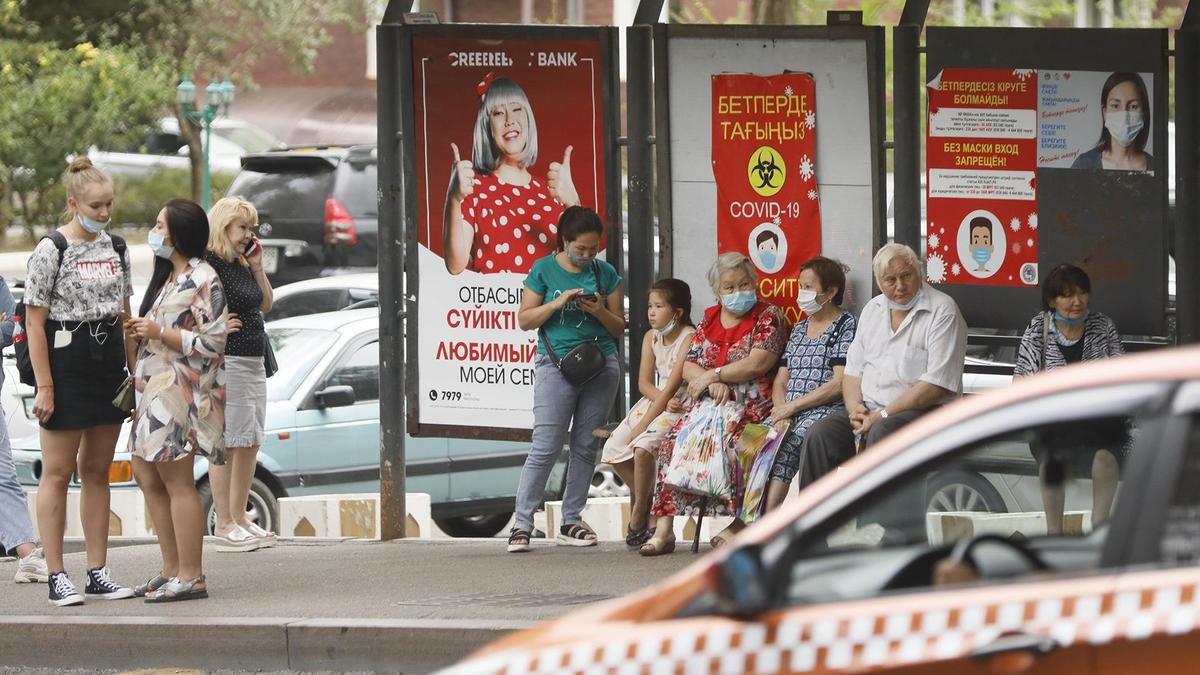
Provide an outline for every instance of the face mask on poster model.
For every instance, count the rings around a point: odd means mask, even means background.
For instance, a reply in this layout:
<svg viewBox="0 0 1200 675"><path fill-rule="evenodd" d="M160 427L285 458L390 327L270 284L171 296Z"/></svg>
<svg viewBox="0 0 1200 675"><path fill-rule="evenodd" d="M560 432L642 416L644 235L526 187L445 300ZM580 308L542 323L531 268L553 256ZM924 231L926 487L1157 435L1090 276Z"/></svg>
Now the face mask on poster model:
<svg viewBox="0 0 1200 675"><path fill-rule="evenodd" d="M1123 147L1131 145L1144 126L1142 111L1109 111L1104 113L1104 124L1114 142Z"/></svg>
<svg viewBox="0 0 1200 675"><path fill-rule="evenodd" d="M972 257L978 265L983 266L991 258L991 252L988 247L976 246L972 246L970 250Z"/></svg>
<svg viewBox="0 0 1200 675"><path fill-rule="evenodd" d="M776 261L776 253L772 251L764 251L760 253L760 258L764 271L769 270L774 268Z"/></svg>
<svg viewBox="0 0 1200 675"><path fill-rule="evenodd" d="M80 223L84 230L92 234L96 234L102 232L107 226L109 221L102 222L91 219L86 216L81 212L77 212Z"/></svg>
<svg viewBox="0 0 1200 675"><path fill-rule="evenodd" d="M800 289L797 294L797 306L805 313L810 316L814 315L821 310L825 304L817 301L817 295L816 291L805 289Z"/></svg>
<svg viewBox="0 0 1200 675"><path fill-rule="evenodd" d="M741 291L733 293L727 294L721 296L721 303L723 307L732 313L739 316L744 314L754 307L757 302L757 294L753 291Z"/></svg>
<svg viewBox="0 0 1200 675"><path fill-rule="evenodd" d="M158 257L165 259L170 259L175 247L165 244L165 235L153 231L148 234L147 242L154 254Z"/></svg>

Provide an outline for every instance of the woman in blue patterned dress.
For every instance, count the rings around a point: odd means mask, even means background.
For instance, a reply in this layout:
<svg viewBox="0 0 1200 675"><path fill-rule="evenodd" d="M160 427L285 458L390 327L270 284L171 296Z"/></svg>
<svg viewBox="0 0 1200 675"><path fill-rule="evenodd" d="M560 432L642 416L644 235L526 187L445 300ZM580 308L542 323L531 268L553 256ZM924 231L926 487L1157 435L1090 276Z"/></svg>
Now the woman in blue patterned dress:
<svg viewBox="0 0 1200 675"><path fill-rule="evenodd" d="M773 465L767 490L766 509L770 510L782 503L801 463L801 450L807 430L816 422L842 406L842 375L847 353L855 335L856 323L854 316L841 307L845 291L845 269L841 263L819 255L801 265L797 303L807 316L794 327L784 352L774 381L772 423L778 429L788 428Z"/></svg>

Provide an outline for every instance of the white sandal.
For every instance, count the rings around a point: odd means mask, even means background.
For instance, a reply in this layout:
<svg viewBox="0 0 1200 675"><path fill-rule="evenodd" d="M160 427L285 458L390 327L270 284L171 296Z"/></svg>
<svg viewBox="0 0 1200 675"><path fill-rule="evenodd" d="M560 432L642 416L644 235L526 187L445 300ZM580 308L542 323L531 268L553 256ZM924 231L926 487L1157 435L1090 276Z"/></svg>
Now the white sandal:
<svg viewBox="0 0 1200 675"><path fill-rule="evenodd" d="M251 551L256 550L262 546L262 542L253 534L240 526L236 526L225 535L216 535L216 548L220 551Z"/></svg>
<svg viewBox="0 0 1200 675"><path fill-rule="evenodd" d="M269 531L262 528L256 523L251 522L247 530L255 537L259 540L259 548L268 548L276 546L278 537L273 531Z"/></svg>

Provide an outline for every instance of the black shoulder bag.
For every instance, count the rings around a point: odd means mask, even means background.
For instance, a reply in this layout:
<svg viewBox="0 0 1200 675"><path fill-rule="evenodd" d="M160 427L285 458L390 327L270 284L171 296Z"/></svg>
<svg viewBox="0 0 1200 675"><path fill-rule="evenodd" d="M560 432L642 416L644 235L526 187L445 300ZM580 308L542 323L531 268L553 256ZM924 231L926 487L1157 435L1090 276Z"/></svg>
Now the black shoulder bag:
<svg viewBox="0 0 1200 675"><path fill-rule="evenodd" d="M548 354L566 380L575 386L581 386L597 376L604 370L606 358L600 349L595 343L590 341L581 343L570 350L560 359L554 351L544 328L539 328L539 333ZM593 262L592 267L596 280L597 294L602 297L602 288L599 269L597 264Z"/></svg>

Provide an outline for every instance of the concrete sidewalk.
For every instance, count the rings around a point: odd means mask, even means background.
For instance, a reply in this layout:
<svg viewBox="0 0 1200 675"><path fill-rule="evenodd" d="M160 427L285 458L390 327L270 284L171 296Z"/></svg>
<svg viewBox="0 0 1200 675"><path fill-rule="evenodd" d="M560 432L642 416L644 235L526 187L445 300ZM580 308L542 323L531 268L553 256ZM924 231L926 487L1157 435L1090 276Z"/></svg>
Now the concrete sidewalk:
<svg viewBox="0 0 1200 675"><path fill-rule="evenodd" d="M155 606L136 600L94 601L81 607L57 609L48 604L45 584L19 585L10 582L16 563L0 563L0 651L6 666L112 668L169 667L254 670L372 670L409 673L428 672L450 664L500 635L605 599L617 597L660 580L699 558L685 551L658 558L642 558L620 544L602 543L596 548L567 548L536 540L532 553L506 554L503 539L480 540L334 541L285 541L275 548L246 553L225 553L206 545L205 566L211 597L205 600ZM108 562L117 580L130 586L158 572L158 547L141 545L111 549ZM67 571L82 590L85 562L83 553L67 555Z"/></svg>

